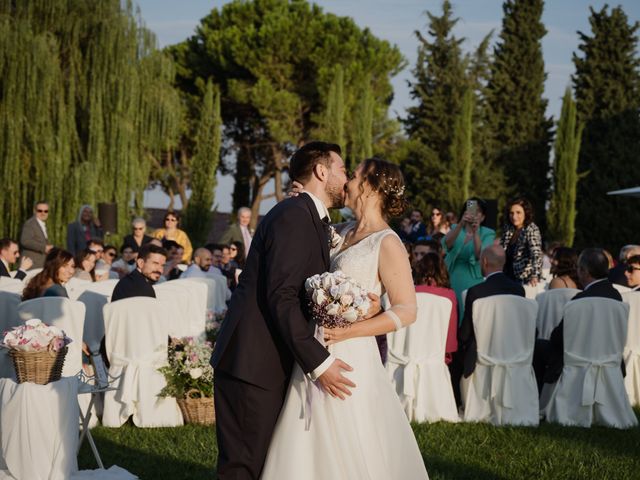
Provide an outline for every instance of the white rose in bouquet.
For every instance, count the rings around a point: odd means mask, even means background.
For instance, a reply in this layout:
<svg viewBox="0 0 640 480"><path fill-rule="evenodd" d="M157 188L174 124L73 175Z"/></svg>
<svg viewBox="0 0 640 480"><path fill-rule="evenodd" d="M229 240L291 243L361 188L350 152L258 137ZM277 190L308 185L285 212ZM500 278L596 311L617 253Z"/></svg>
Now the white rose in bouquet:
<svg viewBox="0 0 640 480"><path fill-rule="evenodd" d="M351 295L346 293L340 296L340 304L344 306L350 305L354 301L354 297Z"/></svg>
<svg viewBox="0 0 640 480"><path fill-rule="evenodd" d="M340 311L340 305L336 303L332 303L328 305L326 309L326 313L329 315L334 316L338 315Z"/></svg>
<svg viewBox="0 0 640 480"><path fill-rule="evenodd" d="M322 288L326 289L324 290L329 290L331 287L335 285L335 282L333 277L325 274L321 279L322 283Z"/></svg>
<svg viewBox="0 0 640 480"><path fill-rule="evenodd" d="M326 295L324 291L325 290L318 289L313 291L312 297L313 303L314 301L317 305L321 305L324 304L328 297Z"/></svg>
<svg viewBox="0 0 640 480"><path fill-rule="evenodd" d="M358 312L353 308L351 307L347 309L342 313L342 317L347 321L351 323L355 322L357 320L358 316Z"/></svg>
<svg viewBox="0 0 640 480"><path fill-rule="evenodd" d="M189 376L190 374L191 378L196 379L200 378L203 374L204 373L202 368L194 368L189 371Z"/></svg>

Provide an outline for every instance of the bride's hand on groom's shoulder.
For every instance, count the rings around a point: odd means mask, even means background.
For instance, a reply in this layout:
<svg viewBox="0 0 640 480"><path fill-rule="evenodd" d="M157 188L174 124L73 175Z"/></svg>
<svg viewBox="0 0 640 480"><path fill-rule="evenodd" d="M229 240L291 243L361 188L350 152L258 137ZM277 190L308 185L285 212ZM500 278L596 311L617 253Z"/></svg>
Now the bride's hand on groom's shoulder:
<svg viewBox="0 0 640 480"><path fill-rule="evenodd" d="M290 189L288 193L288 197L294 197L299 195L299 194L304 192L304 186L300 183L294 180L291 185Z"/></svg>
<svg viewBox="0 0 640 480"><path fill-rule="evenodd" d="M371 318L377 315L381 310L381 305L380 296L373 293L368 293L369 298L371 302L370 308L366 314L363 319L364 320Z"/></svg>

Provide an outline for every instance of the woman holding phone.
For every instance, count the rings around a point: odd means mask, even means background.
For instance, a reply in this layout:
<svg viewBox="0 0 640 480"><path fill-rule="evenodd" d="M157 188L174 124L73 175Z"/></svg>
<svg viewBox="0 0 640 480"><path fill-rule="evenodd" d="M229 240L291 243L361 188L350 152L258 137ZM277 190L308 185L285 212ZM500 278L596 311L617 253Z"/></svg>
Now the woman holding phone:
<svg viewBox="0 0 640 480"><path fill-rule="evenodd" d="M533 221L533 208L530 202L525 198L518 198L511 201L507 206L508 220L504 228L500 243L505 250L506 256L506 261L504 269L505 274L514 280L534 288L541 279L543 258L542 241L540 230Z"/></svg>
<svg viewBox="0 0 640 480"><path fill-rule="evenodd" d="M495 238L495 231L482 225L484 224L486 213L486 204L481 198L473 197L465 202L457 224L453 224L449 232L442 241L445 253L445 261L449 274L451 287L456 293L459 309L459 321L463 316L464 303L462 299L462 292L483 281L479 260L482 249L492 244Z"/></svg>

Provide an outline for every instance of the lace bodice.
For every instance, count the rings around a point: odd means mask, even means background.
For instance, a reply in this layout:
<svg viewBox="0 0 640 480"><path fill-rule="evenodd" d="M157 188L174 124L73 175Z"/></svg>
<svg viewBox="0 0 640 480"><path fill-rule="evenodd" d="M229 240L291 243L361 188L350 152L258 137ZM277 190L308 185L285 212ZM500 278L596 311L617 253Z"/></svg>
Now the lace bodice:
<svg viewBox="0 0 640 480"><path fill-rule="evenodd" d="M390 229L386 229L369 235L357 243L348 247L341 251L346 234L356 225L352 224L344 229L341 234L341 241L331 252L331 271L341 270L347 275L355 280L364 288L368 291L380 296L383 292L378 273L379 257L380 246L384 237L388 235L396 235L394 231Z"/></svg>

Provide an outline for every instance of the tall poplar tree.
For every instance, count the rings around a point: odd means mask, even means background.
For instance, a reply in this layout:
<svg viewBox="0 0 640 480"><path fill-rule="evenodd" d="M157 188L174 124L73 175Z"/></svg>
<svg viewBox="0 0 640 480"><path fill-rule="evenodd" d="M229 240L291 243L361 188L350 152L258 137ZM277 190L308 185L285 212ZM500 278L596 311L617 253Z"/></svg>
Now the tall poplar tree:
<svg viewBox="0 0 640 480"><path fill-rule="evenodd" d="M623 197L606 196L607 191L638 186L640 178L637 167L640 157L640 61L637 50L639 22L631 22L621 7L610 9L606 6L597 12L592 8L590 17L591 35L579 32L581 56L574 53L573 59L576 69L573 81L579 120L585 123L579 157L579 170L589 172L578 186L576 230L576 243L578 247L601 246L609 249L614 253L624 244L637 243L640 212L637 201Z"/></svg>
<svg viewBox="0 0 640 480"><path fill-rule="evenodd" d="M568 246L573 246L575 231L576 203L576 194L578 181L581 176L578 172L578 160L583 127L577 123L577 115L576 104L572 97L571 91L568 87L563 98L561 116L557 127L554 148L553 183L553 191L547 216L549 234L552 239L557 240Z"/></svg>
<svg viewBox="0 0 640 480"><path fill-rule="evenodd" d="M547 102L543 97L545 74L541 41L547 31L541 21L544 0L506 0L503 5L504 16L498 41L495 47L490 79L487 88L487 122L490 126L491 136L490 152L493 162L503 168L512 194L524 195L532 202L536 215L536 223L543 227L545 223L545 205L548 198L549 184L549 155L551 139L552 119L545 116Z"/></svg>
<svg viewBox="0 0 640 480"><path fill-rule="evenodd" d="M216 184L216 172L220 157L221 135L220 98L218 90L214 86L210 79L206 84L197 130L195 151L191 163L191 178L190 185L192 192L186 211L186 224L194 244L205 244L211 221L211 209L214 198L214 191Z"/></svg>

